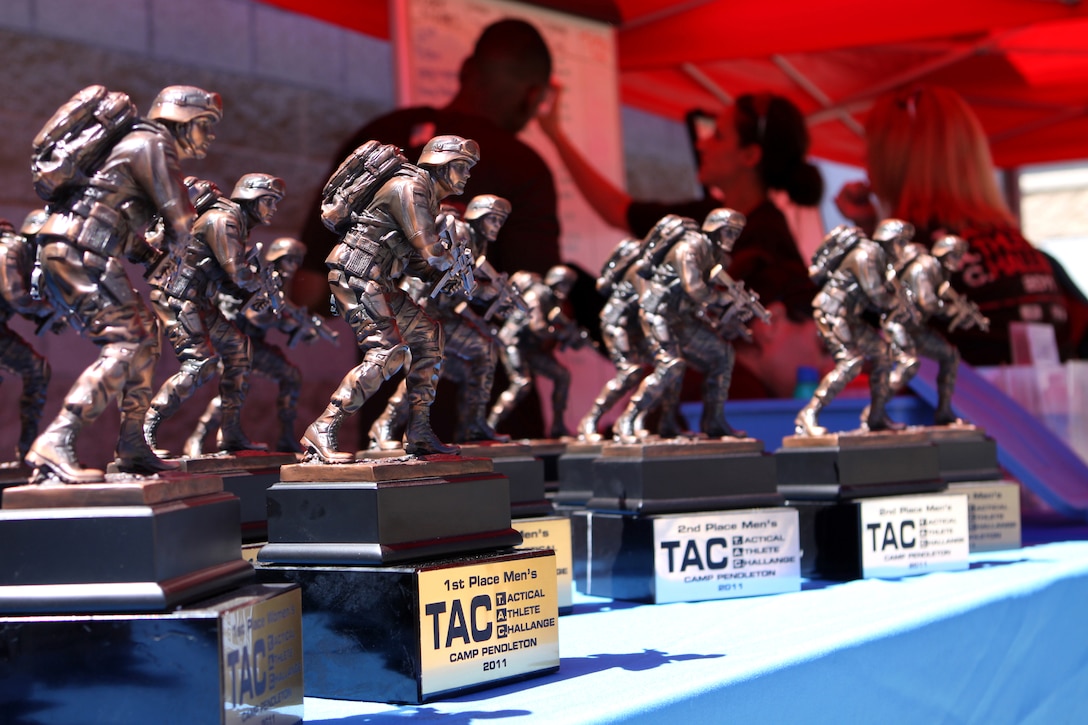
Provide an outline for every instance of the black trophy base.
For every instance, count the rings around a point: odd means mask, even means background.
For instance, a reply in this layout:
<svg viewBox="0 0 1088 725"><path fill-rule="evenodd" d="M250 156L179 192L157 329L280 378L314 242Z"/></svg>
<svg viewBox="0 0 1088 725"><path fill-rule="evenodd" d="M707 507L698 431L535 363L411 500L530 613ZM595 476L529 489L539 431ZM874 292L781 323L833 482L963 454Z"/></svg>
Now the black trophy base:
<svg viewBox="0 0 1088 725"><path fill-rule="evenodd" d="M240 451L232 453L210 453L195 457L170 458L180 466L179 473L197 476L208 475L221 476L224 490L236 495L240 502L241 537L244 542L265 541L267 535L266 490L278 480L281 466L299 463L295 453L264 451ZM107 472L117 473L116 463L110 463Z"/></svg>
<svg viewBox="0 0 1088 725"><path fill-rule="evenodd" d="M995 440L987 436L983 430L969 424L957 424L948 426L933 426L920 429L936 447L938 455L939 474L942 480L949 483L956 482L998 480L1003 477L997 458L997 445Z"/></svg>
<svg viewBox="0 0 1088 725"><path fill-rule="evenodd" d="M243 543L250 543L267 541L267 492L270 487L279 481L279 472L270 473L254 473L224 474L223 479L224 489L239 498L240 506L241 536Z"/></svg>
<svg viewBox="0 0 1088 725"><path fill-rule="evenodd" d="M773 506L780 505L784 500L778 491L774 457L763 452L763 443L755 439L677 440L635 444L606 444L599 459L594 464L594 494L586 505L590 510L643 514L670 513Z"/></svg>
<svg viewBox="0 0 1088 725"><path fill-rule="evenodd" d="M801 576L812 578L816 577L842 581L862 578L860 516L857 504L851 502L799 501L790 500L789 505L798 510L802 549Z"/></svg>
<svg viewBox="0 0 1088 725"><path fill-rule="evenodd" d="M306 696L403 704L418 704L556 671L559 663L554 553L547 549L510 550L383 567L257 565L258 580L301 584L303 641L306 666ZM540 577L519 579L522 572L538 573Z"/></svg>
<svg viewBox="0 0 1088 725"><path fill-rule="evenodd" d="M545 490L550 494L556 492L559 486L558 461L565 451L570 441L569 437L560 439L529 439L525 442L529 445L531 455L542 460L544 467L544 480Z"/></svg>
<svg viewBox="0 0 1088 725"><path fill-rule="evenodd" d="M223 491L220 478L179 476L122 483L29 486L6 489L0 522L0 612L31 613L158 612L208 597L252 581L253 567L241 558L238 528L239 499Z"/></svg>
<svg viewBox="0 0 1088 725"><path fill-rule="evenodd" d="M594 463L600 458L603 445L599 443L583 442L572 442L566 446L565 452L558 458L557 465L558 488L553 497L554 503L565 506L583 506L593 497L594 475Z"/></svg>
<svg viewBox="0 0 1088 725"><path fill-rule="evenodd" d="M813 500L836 501L878 496L901 495L941 491L947 486L941 478L937 448L925 433L896 431L890 432L829 434L822 436L791 436L784 438L782 447L775 453L778 475L778 490L789 500Z"/></svg>
<svg viewBox="0 0 1088 725"><path fill-rule="evenodd" d="M584 592L588 595L635 601L652 602L654 598L655 551L653 518L609 513L587 512L586 521Z"/></svg>
<svg viewBox="0 0 1088 725"><path fill-rule="evenodd" d="M552 504L547 498L545 484L545 464L543 459L535 456L530 444L513 442L511 443L474 443L461 445L461 455L469 457L486 457L492 460L495 473L507 476L509 480L511 515L516 518L552 515L554 511Z"/></svg>
<svg viewBox="0 0 1088 725"><path fill-rule="evenodd" d="M589 557L589 520L593 513L582 509L570 513L572 546L572 565L573 585L579 591L587 594L587 573Z"/></svg>
<svg viewBox="0 0 1088 725"><path fill-rule="evenodd" d="M251 585L165 613L144 614L0 616L0 699L3 721L13 723L207 723L273 722L288 725L303 721L303 693L301 597L298 587L281 585Z"/></svg>
<svg viewBox="0 0 1088 725"><path fill-rule="evenodd" d="M507 477L491 472L491 460L450 457L439 460L403 462L392 459L344 465L301 464L282 468L281 481L268 489L268 544L260 550L259 561L270 564L334 565L343 564L388 564L518 545L522 538L512 527Z"/></svg>

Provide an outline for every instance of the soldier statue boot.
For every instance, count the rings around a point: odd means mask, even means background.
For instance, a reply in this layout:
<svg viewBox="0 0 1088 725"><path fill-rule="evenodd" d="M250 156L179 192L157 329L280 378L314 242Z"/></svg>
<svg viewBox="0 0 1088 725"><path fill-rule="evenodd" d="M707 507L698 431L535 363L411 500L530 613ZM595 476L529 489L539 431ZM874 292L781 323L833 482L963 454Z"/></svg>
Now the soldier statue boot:
<svg viewBox="0 0 1088 725"><path fill-rule="evenodd" d="M269 447L265 443L250 440L241 428L241 405L228 405L225 401L222 405L222 415L220 429L217 435L217 449L222 452L235 452L248 450L267 451Z"/></svg>
<svg viewBox="0 0 1088 725"><path fill-rule="evenodd" d="M278 411L278 415L280 423L280 435L275 444L275 450L280 452L299 453L303 453L304 451L297 439L294 438L294 425L298 414L293 406L288 408L282 408Z"/></svg>
<svg viewBox="0 0 1088 725"><path fill-rule="evenodd" d="M355 460L355 454L337 451L339 428L346 414L339 406L330 403L323 412L306 430L300 440L300 444L308 455L312 456L326 463L349 463Z"/></svg>
<svg viewBox="0 0 1088 725"><path fill-rule="evenodd" d="M404 386L398 386L382 413L374 422L368 432L369 443L372 450L394 450L400 448L403 444L403 434L406 426L408 409L404 398L405 390Z"/></svg>
<svg viewBox="0 0 1088 725"><path fill-rule="evenodd" d="M590 410L585 414L578 424L577 429L578 438L583 441L594 442L600 441L602 438L598 431L600 420L604 413L603 407L599 397L594 403Z"/></svg>
<svg viewBox="0 0 1088 725"><path fill-rule="evenodd" d="M202 456L204 441L210 431L218 429L221 421L221 400L217 395L210 402L198 421L193 431L187 439L183 447L184 455L189 458L194 458ZM145 421L145 434L148 427Z"/></svg>
<svg viewBox="0 0 1088 725"><path fill-rule="evenodd" d="M805 436L821 436L827 434L827 428L818 425L818 416L824 405L825 398L818 391L799 412L795 418L795 434Z"/></svg>
<svg viewBox="0 0 1088 725"><path fill-rule="evenodd" d="M645 397L635 396L628 404L614 425L614 439L621 443L638 443L642 439L645 429L645 416L649 408L649 402Z"/></svg>
<svg viewBox="0 0 1088 725"><path fill-rule="evenodd" d="M460 385L459 402L463 405L460 418L455 430L454 439L459 442L508 442L512 439L509 435L498 433L488 422L488 401L486 393L490 393L490 383L477 385L469 383Z"/></svg>
<svg viewBox="0 0 1088 725"><path fill-rule="evenodd" d="M413 404L410 409L408 425L405 434L405 452L411 455L448 454L457 454L461 451L459 446L445 444L440 441L432 429L429 418L430 406L425 404Z"/></svg>
<svg viewBox="0 0 1088 725"><path fill-rule="evenodd" d="M115 453L115 462L120 472L148 475L168 471L178 470L180 466L175 462L162 460L147 443L145 436L145 423L136 417L127 416L122 418L117 447Z"/></svg>
<svg viewBox="0 0 1088 725"><path fill-rule="evenodd" d="M36 479L50 472L66 483L74 484L100 482L104 480L103 470L81 467L74 449L75 439L84 422L79 416L68 410L62 410L58 416L34 442L29 449L25 458L26 463L37 468Z"/></svg>

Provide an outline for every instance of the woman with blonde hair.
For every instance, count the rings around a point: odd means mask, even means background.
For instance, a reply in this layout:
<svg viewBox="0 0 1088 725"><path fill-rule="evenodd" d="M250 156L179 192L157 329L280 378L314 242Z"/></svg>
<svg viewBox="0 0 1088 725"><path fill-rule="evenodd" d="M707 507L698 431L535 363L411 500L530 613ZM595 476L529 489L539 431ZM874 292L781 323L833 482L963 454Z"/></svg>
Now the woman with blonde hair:
<svg viewBox="0 0 1088 725"><path fill-rule="evenodd" d="M1009 323L1019 321L1052 323L1060 345L1068 343L1068 308L1048 257L1025 240L1000 191L986 136L978 119L962 97L946 88L918 86L884 95L876 100L865 122L869 184L854 182L842 188L835 201L844 215L869 232L880 218L893 217L909 221L918 229L914 240L927 245L949 233L966 238L970 248L961 270L952 277L953 287L975 302L991 321L989 333L975 328L948 334L968 363L990 365L1010 362ZM875 207L870 200L870 190L878 202Z"/></svg>

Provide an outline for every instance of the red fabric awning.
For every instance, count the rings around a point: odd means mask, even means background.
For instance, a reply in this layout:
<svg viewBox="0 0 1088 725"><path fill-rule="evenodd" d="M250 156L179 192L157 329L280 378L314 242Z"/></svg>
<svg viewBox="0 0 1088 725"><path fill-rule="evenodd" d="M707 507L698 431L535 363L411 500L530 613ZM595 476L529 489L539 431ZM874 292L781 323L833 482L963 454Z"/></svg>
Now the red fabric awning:
<svg viewBox="0 0 1088 725"><path fill-rule="evenodd" d="M955 88L974 106L990 137L996 161L1003 166L1088 157L1088 8L1079 0L904 0L895 4L862 0L541 0L538 4L616 22L622 99L626 104L677 119L692 107L715 111L745 91L770 90L791 97L807 115L812 130L814 155L859 165L863 150L860 129L871 100L885 90L923 81ZM386 0L262 1L379 37L388 37L388 8Z"/></svg>

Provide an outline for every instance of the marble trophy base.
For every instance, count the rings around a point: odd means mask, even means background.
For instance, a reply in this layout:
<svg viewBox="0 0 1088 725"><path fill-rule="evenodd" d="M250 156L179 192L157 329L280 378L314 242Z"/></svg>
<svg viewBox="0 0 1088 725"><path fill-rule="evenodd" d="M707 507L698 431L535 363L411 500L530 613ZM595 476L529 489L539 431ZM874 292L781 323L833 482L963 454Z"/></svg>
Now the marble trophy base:
<svg viewBox="0 0 1088 725"><path fill-rule="evenodd" d="M184 457L171 459L179 464L181 472L193 475L217 475L222 477L224 489L239 498L241 510L240 516L242 540L247 543L267 540L267 519L266 492L269 487L279 480L279 471L282 466L298 463L298 456L292 453L261 451L241 451L232 454L212 453L193 458ZM110 463L112 473L116 470L115 465Z"/></svg>
<svg viewBox="0 0 1088 725"><path fill-rule="evenodd" d="M721 599L801 590L801 555L797 512L790 508L778 507L678 514L630 515L586 510L571 517L585 522L585 535L576 541L576 549L584 549L585 571L580 586L588 595L656 603Z"/></svg>
<svg viewBox="0 0 1088 725"><path fill-rule="evenodd" d="M511 514L515 518L545 516L554 513L552 503L547 499L545 484L545 461L534 455L533 446L523 442L511 442L507 443L471 443L461 444L461 456L490 458L493 462L494 472L509 477Z"/></svg>
<svg viewBox="0 0 1088 725"><path fill-rule="evenodd" d="M44 484L4 489L0 525L0 613L81 613L162 611L225 591L253 580L252 566L241 558L238 528L239 505L236 497L222 490L222 480L215 476L166 476L78 485Z"/></svg>
<svg viewBox="0 0 1088 725"><path fill-rule="evenodd" d="M604 444L597 442L573 442L568 444L565 451L559 458L557 464L558 488L552 499L555 503L564 506L582 507L593 497L594 475L594 464L600 457Z"/></svg>
<svg viewBox="0 0 1088 725"><path fill-rule="evenodd" d="M493 472L491 459L436 455L422 458L373 460L341 465L304 463L281 468L281 481L268 489L268 542L257 557L262 563L296 565L387 564L518 545L522 538L510 525L511 510L507 477Z"/></svg>
<svg viewBox="0 0 1088 725"><path fill-rule="evenodd" d="M932 426L909 429L925 434L937 449L939 473L941 479L949 483L963 481L981 481L1001 479L1003 475L997 459L997 446L995 440L987 436L984 430L970 424L957 424L946 426Z"/></svg>
<svg viewBox="0 0 1088 725"><path fill-rule="evenodd" d="M787 505L799 511L802 555L801 574L807 577L840 580L879 577L899 577L939 570L958 570L968 568L969 540L969 520L967 496L950 492L862 498L846 501L789 500Z"/></svg>
<svg viewBox="0 0 1088 725"><path fill-rule="evenodd" d="M778 505L784 500L778 492L774 457L763 453L763 443L757 439L674 439L634 444L607 444L602 447L601 456L593 465L594 479L593 495L586 505L593 510L646 514L714 510Z"/></svg>
<svg viewBox="0 0 1088 725"><path fill-rule="evenodd" d="M774 454L778 472L778 490L790 500L848 500L857 498L930 492L942 490L946 485L940 475L938 451L925 433L910 431L833 433L821 436L790 436L783 438L782 447Z"/></svg>
<svg viewBox="0 0 1088 725"><path fill-rule="evenodd" d="M301 594L296 586L252 584L163 613L33 615L0 617L0 700L4 723L212 723L273 722L286 725L302 722L303 698Z"/></svg>
<svg viewBox="0 0 1088 725"><path fill-rule="evenodd" d="M306 664L306 694L312 697L417 704L555 671L559 665L558 634L554 551L547 549L501 551L434 559L426 562L375 567L359 565L321 566L258 565L258 578L263 581L285 581L301 585L303 639Z"/></svg>

